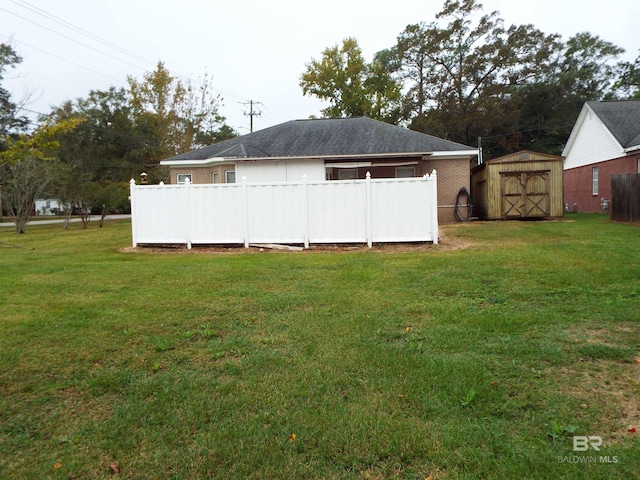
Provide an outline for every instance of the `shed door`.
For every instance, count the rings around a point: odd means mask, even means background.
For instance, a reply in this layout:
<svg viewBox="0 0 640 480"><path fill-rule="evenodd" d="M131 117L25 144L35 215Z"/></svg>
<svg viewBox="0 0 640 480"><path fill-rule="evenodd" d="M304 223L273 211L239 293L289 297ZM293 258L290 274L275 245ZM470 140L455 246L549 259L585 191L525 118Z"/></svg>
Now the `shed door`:
<svg viewBox="0 0 640 480"><path fill-rule="evenodd" d="M549 206L549 171L531 171L527 172L500 172L501 187L502 217L507 218L544 217L550 215Z"/></svg>

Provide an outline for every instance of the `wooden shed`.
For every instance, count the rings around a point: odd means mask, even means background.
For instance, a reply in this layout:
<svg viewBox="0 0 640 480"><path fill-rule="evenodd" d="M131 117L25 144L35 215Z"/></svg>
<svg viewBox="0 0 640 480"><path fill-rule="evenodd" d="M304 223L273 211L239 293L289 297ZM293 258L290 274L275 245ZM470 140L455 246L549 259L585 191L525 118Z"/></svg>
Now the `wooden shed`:
<svg viewBox="0 0 640 480"><path fill-rule="evenodd" d="M473 215L483 219L508 219L562 217L564 213L563 196L563 157L529 151L522 151L490 160L472 169L472 193Z"/></svg>

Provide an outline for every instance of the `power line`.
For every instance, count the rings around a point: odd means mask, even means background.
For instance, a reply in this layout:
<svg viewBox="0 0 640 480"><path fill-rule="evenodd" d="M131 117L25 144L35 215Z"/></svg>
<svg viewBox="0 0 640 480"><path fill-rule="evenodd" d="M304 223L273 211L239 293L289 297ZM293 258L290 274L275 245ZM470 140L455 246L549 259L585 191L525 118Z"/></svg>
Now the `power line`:
<svg viewBox="0 0 640 480"><path fill-rule="evenodd" d="M272 111L266 106L263 104L261 104L266 112L277 122L282 124L282 120Z"/></svg>
<svg viewBox="0 0 640 480"><path fill-rule="evenodd" d="M80 34L131 57L139 61L155 66L155 62L147 59L125 48L119 46L93 33L75 25L59 17L24 0L10 0L15 4L32 11L33 12Z"/></svg>
<svg viewBox="0 0 640 480"><path fill-rule="evenodd" d="M155 66L156 64L144 57L100 37L66 20L29 3L24 0L10 0L15 4L73 31L98 42L118 52L129 56L144 63ZM14 16L73 42L121 62L142 70L148 71L148 69L132 63L87 44L16 13L0 7L0 10L4 11ZM29 47L78 67L110 79L122 84L125 81L113 77L37 47L24 42L19 42ZM231 92L212 86L212 90L240 103L242 97ZM178 76L184 78L191 78L178 72ZM253 115L258 115L262 112L257 112L250 116L253 121Z"/></svg>
<svg viewBox="0 0 640 480"><path fill-rule="evenodd" d="M122 59L86 44L87 43L82 42L41 24L32 20L0 7L0 10L4 11L21 19L53 33L69 40L87 48L95 51L115 60L119 61L136 68L142 70L146 70L145 68Z"/></svg>
<svg viewBox="0 0 640 480"><path fill-rule="evenodd" d="M20 40L17 40L4 34L0 34L0 36L9 39L7 40L15 41L21 44L41 52L73 65L91 72L116 81L120 83L124 83L122 80L108 75L80 64L68 59L44 50Z"/></svg>
<svg viewBox="0 0 640 480"><path fill-rule="evenodd" d="M65 27L75 31L80 34L90 38L131 57L155 67L157 62L152 61L125 48L119 46L97 35L67 21L53 14L31 4L25 0L10 0L15 4L28 9L41 16L60 24ZM216 87L211 88L230 98L241 101L241 97ZM176 72L182 77L189 78L189 76Z"/></svg>

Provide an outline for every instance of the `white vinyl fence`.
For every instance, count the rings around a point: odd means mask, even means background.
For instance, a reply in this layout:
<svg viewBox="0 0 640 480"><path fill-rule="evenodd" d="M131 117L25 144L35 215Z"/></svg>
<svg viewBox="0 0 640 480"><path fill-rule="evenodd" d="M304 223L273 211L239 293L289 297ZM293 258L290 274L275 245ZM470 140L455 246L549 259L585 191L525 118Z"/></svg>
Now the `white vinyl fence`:
<svg viewBox="0 0 640 480"><path fill-rule="evenodd" d="M137 185L131 179L132 237L134 247L141 244L186 244L190 249L192 244L243 244L246 248L251 244L275 243L284 244L305 244L368 243L428 241L438 243L436 171L419 178L371 179L368 173L366 180L331 181L288 183L251 183L223 184Z"/></svg>

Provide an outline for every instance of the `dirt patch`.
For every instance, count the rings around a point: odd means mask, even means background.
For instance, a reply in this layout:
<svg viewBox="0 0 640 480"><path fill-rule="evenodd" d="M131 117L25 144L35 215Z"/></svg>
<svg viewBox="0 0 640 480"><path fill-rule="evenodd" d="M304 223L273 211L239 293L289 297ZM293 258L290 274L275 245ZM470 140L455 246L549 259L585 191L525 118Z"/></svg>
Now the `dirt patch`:
<svg viewBox="0 0 640 480"><path fill-rule="evenodd" d="M416 252L437 252L457 250L469 247L474 244L448 233L446 228L441 228L438 245L427 242L403 243L376 243L370 248L365 244L332 244L312 245L307 249L297 252L273 248L255 247L245 248L241 245L194 245L190 250L184 244L162 245L143 245L136 247L126 247L119 249L120 252L127 253L179 254L248 254L273 253L302 254L316 252L348 253L353 252L405 253Z"/></svg>
<svg viewBox="0 0 640 480"><path fill-rule="evenodd" d="M612 361L599 361L595 362L586 362L585 368L580 368L564 373L572 376L579 375L580 383L569 388L569 393L580 401L584 409L597 408L601 416L601 430L597 434L602 436L607 444L613 444L624 441L631 436L635 438L638 434L630 430L640 429L640 401L637 394L640 383L640 363L634 362L614 365Z"/></svg>
<svg viewBox="0 0 640 480"><path fill-rule="evenodd" d="M613 325L609 328L585 328L584 330L576 331L572 328L565 331L567 337L573 344L597 344L611 346L619 346L622 340L629 334L636 331L637 327L633 324L629 323L622 323Z"/></svg>
<svg viewBox="0 0 640 480"><path fill-rule="evenodd" d="M593 358L586 356L570 368L563 368L558 372L566 381L565 392L576 398L584 409L596 408L601 418L601 431L595 434L603 436L606 443L613 444L624 441L630 437L639 435L631 429L640 430L640 351L632 357L619 359ZM606 328L586 328L578 332L566 332L570 343L580 348L592 346L615 348L632 348L627 337L636 327L630 323L622 323Z"/></svg>

